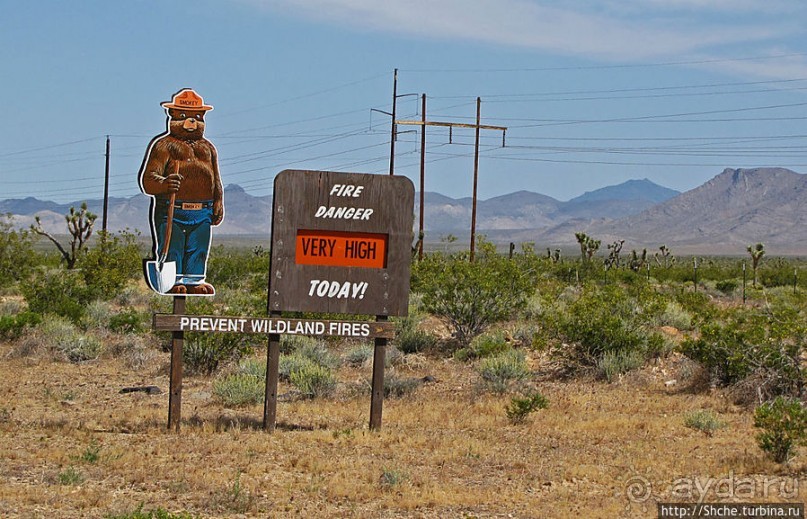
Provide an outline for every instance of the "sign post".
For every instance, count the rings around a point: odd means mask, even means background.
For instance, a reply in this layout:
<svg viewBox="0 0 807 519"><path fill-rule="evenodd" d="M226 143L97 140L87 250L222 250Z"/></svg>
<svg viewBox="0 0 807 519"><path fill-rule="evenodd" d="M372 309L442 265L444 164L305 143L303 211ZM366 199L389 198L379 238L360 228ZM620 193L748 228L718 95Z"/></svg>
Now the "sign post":
<svg viewBox="0 0 807 519"><path fill-rule="evenodd" d="M175 296L173 314L154 314L153 330L172 332L172 355L169 412L169 428L179 429L181 413L182 351L184 331L267 334L267 368L263 425L265 430L274 431L276 422L280 335L332 336L374 339L374 353L370 418L370 430L380 430L382 417L385 350L389 339L394 336L394 324L388 321L389 316L407 316L408 304L414 200L414 186L407 177L319 171L286 170L276 176L274 186L271 257L268 290L268 317L185 315L185 296ZM282 312L296 312L357 315L375 315L376 321L285 318Z"/></svg>
<svg viewBox="0 0 807 519"><path fill-rule="evenodd" d="M407 316L409 287L414 199L414 186L407 177L319 171L286 170L276 176L274 186L272 240L269 287L269 312L295 311L366 315L376 315L376 327L389 329L388 316ZM380 430L383 404L384 365L387 336L377 334L374 340L374 352L370 422L371 430ZM274 427L276 399L267 398L273 390L267 385L263 427L271 431ZM276 385L277 365L272 362L272 343L270 339L266 381Z"/></svg>

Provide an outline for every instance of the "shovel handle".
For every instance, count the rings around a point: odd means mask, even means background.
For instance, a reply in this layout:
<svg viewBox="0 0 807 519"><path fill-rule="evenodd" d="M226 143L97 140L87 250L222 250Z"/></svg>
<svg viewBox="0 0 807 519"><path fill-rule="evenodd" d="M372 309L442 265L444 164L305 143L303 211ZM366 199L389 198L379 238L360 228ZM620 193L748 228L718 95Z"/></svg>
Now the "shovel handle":
<svg viewBox="0 0 807 519"><path fill-rule="evenodd" d="M159 263L160 269L166 261L171 238L176 196L176 192L172 192L169 199L169 203L164 241ZM174 162L174 173L179 174L179 162Z"/></svg>

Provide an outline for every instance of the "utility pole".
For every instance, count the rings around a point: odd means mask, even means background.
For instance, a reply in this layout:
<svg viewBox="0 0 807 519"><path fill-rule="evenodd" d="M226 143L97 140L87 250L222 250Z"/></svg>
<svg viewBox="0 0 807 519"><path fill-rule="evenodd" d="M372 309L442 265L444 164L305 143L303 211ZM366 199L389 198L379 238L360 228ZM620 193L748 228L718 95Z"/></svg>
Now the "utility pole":
<svg viewBox="0 0 807 519"><path fill-rule="evenodd" d="M104 196L103 207L102 230L105 234L107 230L108 214L109 182L110 172L110 139L108 134L106 137L105 167L105 173Z"/></svg>
<svg viewBox="0 0 807 519"><path fill-rule="evenodd" d="M473 262L475 258L475 236L477 205L477 192L478 176L479 154L480 131L481 113L481 98L477 96L476 105L476 116L475 139L474 166L473 186L472 205L471 238L470 236L470 261Z"/></svg>
<svg viewBox="0 0 807 519"><path fill-rule="evenodd" d="M392 107L391 120L391 132L390 159L389 174L390 176L394 175L395 144L396 140L396 116L397 94L397 89L398 69L394 68L393 89Z"/></svg>
<svg viewBox="0 0 807 519"><path fill-rule="evenodd" d="M370 112L378 112L391 117L391 134L389 175L394 175L395 145L398 133L397 128L396 113L397 115L397 99L401 97L413 96L418 95L413 93L397 95L398 68L394 69L392 105L392 112L388 112L380 109L371 109Z"/></svg>
<svg viewBox="0 0 807 519"><path fill-rule="evenodd" d="M424 214L425 196L424 192L425 176L425 157L426 135L426 93L422 94L421 141L420 174L420 184L419 189L420 193L419 208L419 233L418 237L419 243L418 259L423 260L424 238Z"/></svg>
<svg viewBox="0 0 807 519"><path fill-rule="evenodd" d="M493 130L502 132L502 146L505 146L506 131L508 127L481 124L481 98L477 97L477 111L476 124L459 123L438 121L426 121L425 110L425 93L423 96L423 114L421 120L401 120L395 121L395 124L423 126L423 132L421 146L421 230L423 223L423 206L424 202L423 193L423 182L425 166L425 126L437 126L448 127L450 133L454 127L465 128L471 128L475 129L475 142L472 214L471 232L470 253L470 261L474 261L475 255L475 232L477 197L478 164L479 154L479 145L480 130Z"/></svg>

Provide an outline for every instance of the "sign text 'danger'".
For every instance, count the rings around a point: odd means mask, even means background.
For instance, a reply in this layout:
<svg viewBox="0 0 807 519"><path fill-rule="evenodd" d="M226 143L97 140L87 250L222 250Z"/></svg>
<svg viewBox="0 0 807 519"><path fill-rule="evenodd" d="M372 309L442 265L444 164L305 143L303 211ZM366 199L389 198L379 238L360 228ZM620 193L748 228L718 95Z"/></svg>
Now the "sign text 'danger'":
<svg viewBox="0 0 807 519"><path fill-rule="evenodd" d="M298 230L296 239L295 262L299 265L310 265L369 268L385 268L387 257L387 244L388 238L387 234L356 233L335 231Z"/></svg>

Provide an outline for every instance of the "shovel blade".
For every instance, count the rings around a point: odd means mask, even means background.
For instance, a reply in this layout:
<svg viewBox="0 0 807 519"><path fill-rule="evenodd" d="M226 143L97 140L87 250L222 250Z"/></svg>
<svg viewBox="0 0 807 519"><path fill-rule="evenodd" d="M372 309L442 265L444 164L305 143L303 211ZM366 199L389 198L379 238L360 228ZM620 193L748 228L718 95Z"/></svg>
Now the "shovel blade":
<svg viewBox="0 0 807 519"><path fill-rule="evenodd" d="M161 294L167 294L176 282L176 262L164 262L161 267L157 261L148 261L146 267L148 281L152 289Z"/></svg>

